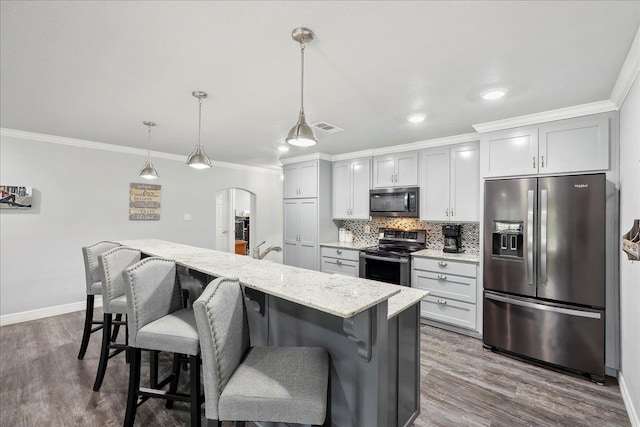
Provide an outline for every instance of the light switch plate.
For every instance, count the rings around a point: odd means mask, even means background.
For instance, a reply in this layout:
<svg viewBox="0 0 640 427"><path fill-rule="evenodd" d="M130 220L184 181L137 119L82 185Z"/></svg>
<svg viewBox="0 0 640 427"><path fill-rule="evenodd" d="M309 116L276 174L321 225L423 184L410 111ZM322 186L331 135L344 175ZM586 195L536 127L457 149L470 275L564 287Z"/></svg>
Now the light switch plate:
<svg viewBox="0 0 640 427"><path fill-rule="evenodd" d="M191 214L189 214L185 213L184 216L184 221L191 221L192 217L191 219Z"/></svg>
<svg viewBox="0 0 640 427"><path fill-rule="evenodd" d="M371 233L371 229L369 225L365 225L367 226L364 226L364 232L365 234L369 234Z"/></svg>

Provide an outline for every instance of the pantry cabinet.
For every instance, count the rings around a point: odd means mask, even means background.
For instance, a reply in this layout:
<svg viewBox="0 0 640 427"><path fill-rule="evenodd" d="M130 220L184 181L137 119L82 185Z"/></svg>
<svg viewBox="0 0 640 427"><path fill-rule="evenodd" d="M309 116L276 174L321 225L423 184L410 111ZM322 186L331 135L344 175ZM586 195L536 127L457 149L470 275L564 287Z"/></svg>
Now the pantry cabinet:
<svg viewBox="0 0 640 427"><path fill-rule="evenodd" d="M318 193L318 161L311 161L287 165L283 168L284 184L283 194L284 198L304 198L317 197Z"/></svg>
<svg viewBox="0 0 640 427"><path fill-rule="evenodd" d="M314 270L318 270L318 245L317 224L318 216L317 203L316 199L295 199L293 200L284 200L284 264Z"/></svg>
<svg viewBox="0 0 640 427"><path fill-rule="evenodd" d="M479 220L479 144L476 142L448 147L442 147L424 150L420 154L420 219L424 221L442 221L473 222Z"/></svg>

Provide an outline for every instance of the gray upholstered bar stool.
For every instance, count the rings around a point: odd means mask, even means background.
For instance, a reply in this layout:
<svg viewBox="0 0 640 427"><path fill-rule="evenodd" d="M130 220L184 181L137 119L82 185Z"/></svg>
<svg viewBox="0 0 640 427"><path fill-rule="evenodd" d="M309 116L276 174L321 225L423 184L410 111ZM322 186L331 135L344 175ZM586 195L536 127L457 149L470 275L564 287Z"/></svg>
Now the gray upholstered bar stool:
<svg viewBox="0 0 640 427"><path fill-rule="evenodd" d="M329 366L328 353L323 349L315 347L250 347L248 323L242 292L238 279L219 278L210 283L193 306L201 343L206 401L205 412L209 426L221 426L221 421L255 421L321 425L326 421Z"/></svg>
<svg viewBox="0 0 640 427"><path fill-rule="evenodd" d="M101 241L96 243L82 248L85 268L86 282L86 290L87 296L84 329L80 350L78 355L78 359L83 359L87 349L91 334L102 329L102 321L93 321L95 295L102 295L102 285L99 271L98 256L99 255L121 245L117 243L108 241ZM93 325L101 325L94 328Z"/></svg>
<svg viewBox="0 0 640 427"><path fill-rule="evenodd" d="M98 256L102 286L103 312L103 334L100 358L93 390L98 392L103 381L109 359L126 350L128 341L124 345L111 342L112 334L117 337L117 328L126 322L120 322L121 317L127 314L127 302L126 298L123 271L141 260L141 253L137 250L125 247L117 247ZM113 314L117 316L113 321Z"/></svg>
<svg viewBox="0 0 640 427"><path fill-rule="evenodd" d="M182 291L177 275L175 261L152 257L143 260L126 269L123 273L127 300L127 309L130 359L130 374L128 395L124 426L133 426L137 407L150 397L161 398L171 402L175 400L190 402L191 408L191 427L201 426L201 408L202 400L200 374L200 351L198 333L192 309L182 308ZM188 355L190 368L190 395L177 393L179 366L174 356L174 369L171 376L158 384L157 389L140 388L141 350L160 351ZM160 389L170 383L169 391Z"/></svg>

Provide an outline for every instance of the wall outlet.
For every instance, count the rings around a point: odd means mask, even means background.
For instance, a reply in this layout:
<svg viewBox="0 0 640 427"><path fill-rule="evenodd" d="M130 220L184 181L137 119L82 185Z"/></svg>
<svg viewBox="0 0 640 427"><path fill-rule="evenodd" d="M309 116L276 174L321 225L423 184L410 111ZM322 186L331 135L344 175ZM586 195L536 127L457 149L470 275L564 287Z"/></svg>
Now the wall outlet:
<svg viewBox="0 0 640 427"><path fill-rule="evenodd" d="M185 222L186 221L191 221L192 217L191 218L191 214L189 214L185 213L183 218Z"/></svg>
<svg viewBox="0 0 640 427"><path fill-rule="evenodd" d="M365 225L367 226L364 226L364 232L365 234L369 234L371 233L371 229L369 225Z"/></svg>

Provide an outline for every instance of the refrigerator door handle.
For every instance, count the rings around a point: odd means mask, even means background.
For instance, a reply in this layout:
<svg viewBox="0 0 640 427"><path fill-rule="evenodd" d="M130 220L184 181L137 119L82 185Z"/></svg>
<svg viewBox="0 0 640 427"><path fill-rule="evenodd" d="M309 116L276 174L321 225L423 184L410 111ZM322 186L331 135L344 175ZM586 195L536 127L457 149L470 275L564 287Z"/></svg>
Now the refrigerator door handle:
<svg viewBox="0 0 640 427"><path fill-rule="evenodd" d="M558 307L542 304L525 301L521 300L498 295L486 292L485 297L489 299L510 304L529 308L569 315L588 318L599 319L601 318L601 314L597 312L584 311L580 310Z"/></svg>
<svg viewBox="0 0 640 427"><path fill-rule="evenodd" d="M527 281L529 285L534 285L533 278L533 246L534 241L533 237L534 229L534 191L530 189L527 193L527 231L526 229L527 237L527 248L526 252L527 262L526 266L527 270Z"/></svg>
<svg viewBox="0 0 640 427"><path fill-rule="evenodd" d="M540 199L540 269L538 281L538 285L546 285L547 279L547 228L548 206L548 190L542 188Z"/></svg>

